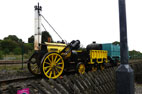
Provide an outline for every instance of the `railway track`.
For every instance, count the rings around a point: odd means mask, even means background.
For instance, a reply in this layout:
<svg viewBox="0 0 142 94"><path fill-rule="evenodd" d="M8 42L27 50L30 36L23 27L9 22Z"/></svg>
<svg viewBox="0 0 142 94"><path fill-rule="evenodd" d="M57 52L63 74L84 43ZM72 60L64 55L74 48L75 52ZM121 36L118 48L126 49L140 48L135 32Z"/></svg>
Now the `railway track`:
<svg viewBox="0 0 142 94"><path fill-rule="evenodd" d="M23 62L21 60L0 60L0 64L20 64ZM134 60L130 59L129 62L129 63L133 63L142 62L142 59L138 59ZM26 64L27 62L27 61L26 59L23 63Z"/></svg>
<svg viewBox="0 0 142 94"><path fill-rule="evenodd" d="M0 83L10 83L18 81L22 81L30 79L36 79L41 77L29 76L22 76L24 77L20 77L10 78L10 77L6 79L2 79L1 78Z"/></svg>
<svg viewBox="0 0 142 94"><path fill-rule="evenodd" d="M21 64L22 62L21 60L0 60L0 65L7 64ZM22 63L26 64L28 62L26 61L25 61Z"/></svg>

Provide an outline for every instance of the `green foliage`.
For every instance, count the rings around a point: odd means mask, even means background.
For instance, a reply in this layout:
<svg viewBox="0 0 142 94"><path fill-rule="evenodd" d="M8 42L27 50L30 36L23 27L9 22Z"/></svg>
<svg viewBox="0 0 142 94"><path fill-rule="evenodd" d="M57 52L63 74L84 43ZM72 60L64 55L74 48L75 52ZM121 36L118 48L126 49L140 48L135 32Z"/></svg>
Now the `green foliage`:
<svg viewBox="0 0 142 94"><path fill-rule="evenodd" d="M21 51L19 49L22 42L22 39L20 39L15 35L9 35L9 36L4 38L4 39L0 41L0 50L2 50L2 53L5 55L12 53L17 54Z"/></svg>
<svg viewBox="0 0 142 94"><path fill-rule="evenodd" d="M2 51L0 51L0 59L3 59Z"/></svg>
<svg viewBox="0 0 142 94"><path fill-rule="evenodd" d="M113 44L117 45L118 43L120 46L120 42L116 41L111 44Z"/></svg>
<svg viewBox="0 0 142 94"><path fill-rule="evenodd" d="M16 42L8 39L1 41L1 48L4 52L5 54L9 54L10 52L8 51L13 51L18 45Z"/></svg>
<svg viewBox="0 0 142 94"><path fill-rule="evenodd" d="M15 35L9 35L9 36L4 38L4 40L10 40L14 41L18 43L22 43L22 39L20 39Z"/></svg>
<svg viewBox="0 0 142 94"><path fill-rule="evenodd" d="M17 59L15 60L20 60L21 58L21 57L23 51L24 59L28 59L31 55L31 53L32 55L34 50L33 47L34 44L32 43L26 43L22 42L22 39L20 39L15 35L8 35L10 36L6 37L2 40L0 40L0 59L3 59L3 57L6 58L14 60Z"/></svg>
<svg viewBox="0 0 142 94"><path fill-rule="evenodd" d="M6 55L11 54L18 55L22 54L22 50L24 50L25 53L29 53L28 52L33 50L33 44L21 42L23 41L16 36L14 35L8 35L10 36L6 37L2 40L0 40L0 48L1 54ZM0 58L2 57L1 55Z"/></svg>
<svg viewBox="0 0 142 94"><path fill-rule="evenodd" d="M29 38L28 39L28 43L33 43L34 41L34 36L33 35Z"/></svg>
<svg viewBox="0 0 142 94"><path fill-rule="evenodd" d="M13 54L18 55L22 54L20 53L22 52L20 47L16 47L13 51Z"/></svg>
<svg viewBox="0 0 142 94"><path fill-rule="evenodd" d="M50 32L44 31L42 33L42 43L47 42L49 37L50 39L51 37L51 43L53 41L51 35L48 33Z"/></svg>
<svg viewBox="0 0 142 94"><path fill-rule="evenodd" d="M33 49L33 43L26 43L22 46L24 46L24 53L28 53L32 51Z"/></svg>
<svg viewBox="0 0 142 94"><path fill-rule="evenodd" d="M10 52L8 48L6 48L3 50L3 54L6 55L10 53Z"/></svg>
<svg viewBox="0 0 142 94"><path fill-rule="evenodd" d="M142 59L142 53L138 51L134 50L130 51L129 50L129 54L131 58L132 59Z"/></svg>
<svg viewBox="0 0 142 94"><path fill-rule="evenodd" d="M49 37L50 39L51 37L51 42L53 42L53 40L50 34L48 33L50 32L44 31L42 33L42 43L47 42ZM32 34L32 36L28 38L28 43L34 43L34 36Z"/></svg>

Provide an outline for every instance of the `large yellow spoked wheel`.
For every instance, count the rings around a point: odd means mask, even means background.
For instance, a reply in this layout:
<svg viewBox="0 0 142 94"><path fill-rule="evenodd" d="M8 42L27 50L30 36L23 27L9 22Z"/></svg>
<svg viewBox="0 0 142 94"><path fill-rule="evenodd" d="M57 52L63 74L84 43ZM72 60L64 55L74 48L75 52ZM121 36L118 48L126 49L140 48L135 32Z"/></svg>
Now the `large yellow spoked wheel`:
<svg viewBox="0 0 142 94"><path fill-rule="evenodd" d="M100 64L100 70L104 70L105 68L106 67L102 64Z"/></svg>
<svg viewBox="0 0 142 94"><path fill-rule="evenodd" d="M85 64L81 63L80 62L77 66L78 73L83 74L85 73Z"/></svg>
<svg viewBox="0 0 142 94"><path fill-rule="evenodd" d="M51 53L49 53L45 54L45 55L42 61L41 66L41 70L43 75L47 78L55 79L59 77L63 72L64 68L64 61L61 55L57 53L53 52Z"/></svg>

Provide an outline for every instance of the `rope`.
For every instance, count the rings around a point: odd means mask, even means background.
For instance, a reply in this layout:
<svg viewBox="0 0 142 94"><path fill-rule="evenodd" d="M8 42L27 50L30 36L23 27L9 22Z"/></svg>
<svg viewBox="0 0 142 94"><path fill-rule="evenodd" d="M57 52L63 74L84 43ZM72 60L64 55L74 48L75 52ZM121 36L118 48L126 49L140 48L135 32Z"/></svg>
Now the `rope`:
<svg viewBox="0 0 142 94"><path fill-rule="evenodd" d="M52 26L45 18L44 16L40 14L41 16L48 24L53 30L60 38L63 42L63 40L61 36L60 36Z"/></svg>

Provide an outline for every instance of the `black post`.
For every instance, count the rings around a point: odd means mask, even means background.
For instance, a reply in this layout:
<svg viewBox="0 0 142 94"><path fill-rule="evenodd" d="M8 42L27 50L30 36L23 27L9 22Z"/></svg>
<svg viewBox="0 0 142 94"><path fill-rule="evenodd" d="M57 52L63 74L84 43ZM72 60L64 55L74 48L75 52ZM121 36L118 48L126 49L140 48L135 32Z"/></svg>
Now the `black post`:
<svg viewBox="0 0 142 94"><path fill-rule="evenodd" d="M133 71L128 62L128 53L127 38L127 29L126 16L125 1L126 0L119 0L119 13L120 29L120 49L121 59L121 63L116 72L116 84L117 94L134 94L134 75Z"/></svg>
<svg viewBox="0 0 142 94"><path fill-rule="evenodd" d="M22 50L22 65L21 69L23 69L23 61L24 49L24 44L23 46L24 43L22 41L22 48L21 46Z"/></svg>

